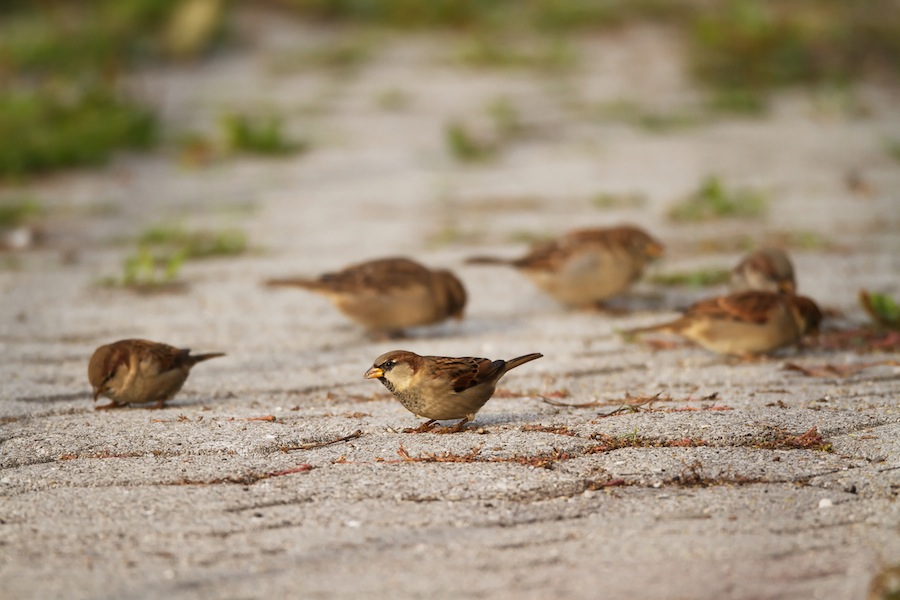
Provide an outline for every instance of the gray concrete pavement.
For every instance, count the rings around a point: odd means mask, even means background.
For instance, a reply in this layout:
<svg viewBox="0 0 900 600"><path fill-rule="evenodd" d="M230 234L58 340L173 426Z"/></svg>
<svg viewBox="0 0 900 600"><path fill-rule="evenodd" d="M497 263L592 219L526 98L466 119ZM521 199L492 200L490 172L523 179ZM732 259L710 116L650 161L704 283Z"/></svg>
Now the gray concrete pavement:
<svg viewBox="0 0 900 600"><path fill-rule="evenodd" d="M900 167L882 152L883 137L900 130L889 92L864 87L857 92L872 109L866 118L820 113L813 97L785 97L765 120L719 120L681 132L662 135L569 113L545 76L467 71L438 60L440 45L397 39L356 76L332 81L319 73L274 73L264 67L274 51L219 60L210 68L145 74L141 83L162 102L172 123L198 122L228 105L276 104L295 117L290 124L313 131L317 147L308 155L282 160L236 159L189 171L168 156L122 158L105 170L65 174L29 186L47 207L48 245L20 256L20 268L0 271L0 596L11 598L444 598L866 598L873 576L900 560L900 356L844 350L789 350L762 362L738 362L685 345L663 350L623 342L615 331L662 320L689 301L718 290L660 289L644 281L621 315L563 311L513 272L462 265L470 253L520 253L522 231L543 236L582 226L638 221L669 246L659 271L734 264L739 236L766 240L791 232L820 242L793 250L801 290L844 315L825 326L851 326L865 320L855 301L860 286L900 294ZM363 258L404 253L459 272L472 295L466 321L419 330L403 341L372 341L321 299L299 291L264 289L258 282L270 276L319 273ZM546 357L510 373L467 431L452 435L401 433L418 422L377 383L361 379L374 357L397 346L423 353L508 358L536 350ZM97 344L137 336L229 356L197 366L180 395L164 410L92 411L86 363ZM97 287L98 278L117 271L127 249L120 241L151 225L175 219L190 226L239 226L248 232L255 251L240 257L187 263L184 294L141 295ZM640 30L585 49L611 59L586 68L573 82L581 98L602 103L632 92L638 98L689 98L694 93L674 65L678 49L664 35ZM532 133L490 164L461 166L446 155L441 134L448 117L476 114L499 95L512 99ZM765 219L677 225L666 221L666 207L710 174L771 191L772 203ZM812 377L783 368L786 364L871 364L845 377ZM640 192L647 204L600 210L590 201L599 192ZM400 89L411 99L405 111L388 112L375 102L380 91ZM872 184L873 196L859 197L844 185L844 174L855 168ZM297 107L328 88L335 101L313 118ZM607 417L627 396L660 398L639 410ZM641 78L615 56L639 56L652 72ZM237 80L241 91L225 98L217 91ZM596 407L553 406L543 398Z"/></svg>

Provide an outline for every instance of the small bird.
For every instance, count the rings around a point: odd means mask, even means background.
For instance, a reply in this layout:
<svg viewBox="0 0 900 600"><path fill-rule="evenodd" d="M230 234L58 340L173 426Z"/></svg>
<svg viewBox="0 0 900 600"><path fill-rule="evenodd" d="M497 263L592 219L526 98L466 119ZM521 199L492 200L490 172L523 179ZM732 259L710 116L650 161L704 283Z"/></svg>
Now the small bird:
<svg viewBox="0 0 900 600"><path fill-rule="evenodd" d="M796 288L793 265L787 254L782 250L775 248L762 248L747 255L734 267L731 273L730 287L735 291L756 290L791 294L795 293Z"/></svg>
<svg viewBox="0 0 900 600"><path fill-rule="evenodd" d="M378 379L390 390L403 406L418 416L429 419L414 432L423 432L431 430L438 420L461 419L451 430L459 431L492 396L499 379L510 370L544 355L537 353L528 354L508 361L469 357L459 357L421 356L409 351L397 350L385 353L374 360L374 365L363 375L367 379Z"/></svg>
<svg viewBox="0 0 900 600"><path fill-rule="evenodd" d="M527 276L538 287L564 305L576 307L595 306L610 298L627 290L641 275L645 265L663 253L663 245L640 228L633 226L617 226L619 227L586 229L571 231L554 240L536 245L523 257L511 260L493 257L476 256L467 260L467 264L499 264L512 266Z"/></svg>
<svg viewBox="0 0 900 600"><path fill-rule="evenodd" d="M373 260L349 266L339 272L322 274L318 279L292 278L267 280L266 285L300 287L326 296L341 312L376 335L400 336L405 328L437 323L449 318L462 319L467 297L463 283L448 270L432 270L410 259L398 257Z"/></svg>
<svg viewBox="0 0 900 600"><path fill-rule="evenodd" d="M797 343L805 334L817 332L823 316L815 302L808 297L751 290L702 300L689 307L682 317L668 323L630 330L627 334L638 334L648 332L660 332L673 333L686 338L713 352L749 357L753 355L770 352L782 347Z"/></svg>
<svg viewBox="0 0 900 600"><path fill-rule="evenodd" d="M109 409L128 404L139 404L156 402L156 408L160 408L181 389L192 367L199 362L225 355L221 353L191 355L189 349L181 349L161 343L139 339L126 339L98 347L93 354L88 365L88 377L93 390L94 402L102 395L112 399L110 404L95 407L95 410Z"/></svg>

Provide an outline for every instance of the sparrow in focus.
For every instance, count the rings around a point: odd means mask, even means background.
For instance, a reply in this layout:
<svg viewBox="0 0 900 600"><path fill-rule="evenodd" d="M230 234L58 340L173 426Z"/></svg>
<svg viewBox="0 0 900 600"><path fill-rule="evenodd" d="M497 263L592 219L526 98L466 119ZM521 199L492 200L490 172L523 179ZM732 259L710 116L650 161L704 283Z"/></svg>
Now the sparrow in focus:
<svg viewBox="0 0 900 600"><path fill-rule="evenodd" d="M437 420L462 419L452 430L459 431L492 396L499 379L510 370L543 356L538 353L527 354L507 361L468 357L461 358L418 355L409 351L395 350L384 354L375 359L374 364L363 376L368 379L379 379L410 412L428 420L413 432L423 432L432 429Z"/></svg>
<svg viewBox="0 0 900 600"><path fill-rule="evenodd" d="M525 256L513 260L491 257L473 257L467 260L467 264L499 264L512 266L524 274L538 287L564 305L576 307L594 306L628 289L641 275L645 265L651 260L662 255L663 246L643 230L633 226L617 226L619 227L573 230L554 240L533 246Z"/></svg>
<svg viewBox="0 0 900 600"><path fill-rule="evenodd" d="M300 287L326 296L341 312L373 333L391 336L401 335L404 328L437 323L449 318L462 319L467 297L466 291L461 281L448 270L432 270L410 259L397 257L373 260L349 266L339 272L322 274L318 279L291 278L267 280L266 285L274 286Z"/></svg>
<svg viewBox="0 0 900 600"><path fill-rule="evenodd" d="M192 367L199 362L225 355L221 353L191 355L189 349L181 349L161 343L138 339L126 339L98 347L90 359L88 367L88 377L93 390L94 402L102 395L112 399L110 404L95 407L96 410L115 408L127 404L139 404L156 402L156 408L160 408L181 389Z"/></svg>
<svg viewBox="0 0 900 600"><path fill-rule="evenodd" d="M770 352L782 347L797 343L805 334L817 332L823 315L815 302L808 297L751 290L702 300L689 307L682 317L668 323L630 330L629 334L652 332L673 333L686 338L713 352L747 357L753 355Z"/></svg>
<svg viewBox="0 0 900 600"><path fill-rule="evenodd" d="M733 291L756 290L791 294L795 293L796 287L792 262L784 251L776 248L763 248L747 255L732 269L730 285Z"/></svg>

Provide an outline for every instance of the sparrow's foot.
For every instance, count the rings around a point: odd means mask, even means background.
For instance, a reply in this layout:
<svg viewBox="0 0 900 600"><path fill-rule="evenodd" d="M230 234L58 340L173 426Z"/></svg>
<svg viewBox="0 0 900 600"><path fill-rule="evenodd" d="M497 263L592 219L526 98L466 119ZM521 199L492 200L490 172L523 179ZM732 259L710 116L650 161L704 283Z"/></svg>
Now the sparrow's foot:
<svg viewBox="0 0 900 600"><path fill-rule="evenodd" d="M93 407L95 411L113 409L122 407L123 406L112 400L109 404L97 406Z"/></svg>
<svg viewBox="0 0 900 600"><path fill-rule="evenodd" d="M403 433L424 433L429 432L433 430L437 424L437 420L432 419L425 422L417 428L407 428L403 430Z"/></svg>

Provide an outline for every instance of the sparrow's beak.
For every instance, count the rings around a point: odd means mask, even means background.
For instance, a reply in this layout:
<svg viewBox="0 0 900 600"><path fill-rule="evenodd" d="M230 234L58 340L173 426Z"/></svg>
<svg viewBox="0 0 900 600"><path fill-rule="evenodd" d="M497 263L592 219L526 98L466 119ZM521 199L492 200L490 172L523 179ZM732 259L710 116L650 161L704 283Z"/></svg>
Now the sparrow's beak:
<svg viewBox="0 0 900 600"><path fill-rule="evenodd" d="M793 295L795 291L794 283L790 281L782 281L779 285L779 291L784 294Z"/></svg>
<svg viewBox="0 0 900 600"><path fill-rule="evenodd" d="M382 369L373 366L365 373L364 377L367 379L378 379L383 377L384 373Z"/></svg>
<svg viewBox="0 0 900 600"><path fill-rule="evenodd" d="M100 396L101 392L100 388L96 387L93 387L93 401L96 402Z"/></svg>

